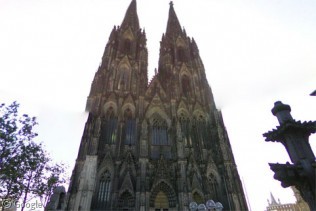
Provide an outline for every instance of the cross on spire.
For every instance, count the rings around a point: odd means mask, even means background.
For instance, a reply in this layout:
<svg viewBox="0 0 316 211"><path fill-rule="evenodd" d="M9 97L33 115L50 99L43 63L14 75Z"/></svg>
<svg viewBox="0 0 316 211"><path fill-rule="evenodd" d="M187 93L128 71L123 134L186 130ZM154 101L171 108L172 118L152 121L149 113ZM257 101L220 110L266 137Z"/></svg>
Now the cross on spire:
<svg viewBox="0 0 316 211"><path fill-rule="evenodd" d="M182 33L182 30L178 19L173 7L173 1L170 1L169 6L170 4L169 13L169 14L167 26L166 35L172 36L176 36L181 33Z"/></svg>

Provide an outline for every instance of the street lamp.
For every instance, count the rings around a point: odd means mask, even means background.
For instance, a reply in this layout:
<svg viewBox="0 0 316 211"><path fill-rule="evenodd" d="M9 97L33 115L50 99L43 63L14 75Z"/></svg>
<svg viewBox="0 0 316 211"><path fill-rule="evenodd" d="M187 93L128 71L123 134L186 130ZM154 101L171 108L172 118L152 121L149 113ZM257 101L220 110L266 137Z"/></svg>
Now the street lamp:
<svg viewBox="0 0 316 211"><path fill-rule="evenodd" d="M199 204L199 205L195 202L191 202L189 206L190 210L191 211L197 211L195 210L201 211L214 210L218 211L222 211L223 207L223 206L220 202L216 202L216 204L213 200L209 200L205 203L207 204Z"/></svg>

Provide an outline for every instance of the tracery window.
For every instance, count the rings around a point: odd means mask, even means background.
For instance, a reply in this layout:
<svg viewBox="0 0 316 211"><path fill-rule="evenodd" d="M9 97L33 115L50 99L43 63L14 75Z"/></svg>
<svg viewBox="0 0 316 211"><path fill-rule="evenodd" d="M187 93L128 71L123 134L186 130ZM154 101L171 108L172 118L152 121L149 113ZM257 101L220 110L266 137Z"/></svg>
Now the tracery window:
<svg viewBox="0 0 316 211"><path fill-rule="evenodd" d="M193 118L193 122L192 126L194 138L195 139L197 144L201 146L203 149L205 142L205 140L207 136L207 131L206 122L203 116L201 115L200 115Z"/></svg>
<svg viewBox="0 0 316 211"><path fill-rule="evenodd" d="M114 113L114 111L112 107L110 107L107 112L106 115L105 119L102 121L101 136L101 141L107 144L113 144L116 142L117 132L117 118L115 118Z"/></svg>
<svg viewBox="0 0 316 211"><path fill-rule="evenodd" d="M118 88L119 90L123 90L124 91L129 89L130 73L129 69L127 67L123 66L124 67L121 67L119 71L120 71L120 76L118 84Z"/></svg>
<svg viewBox="0 0 316 211"><path fill-rule="evenodd" d="M211 194L214 199L218 198L218 193L219 189L217 180L214 174L211 173L208 177L209 185L210 183L210 187L211 191L210 189Z"/></svg>
<svg viewBox="0 0 316 211"><path fill-rule="evenodd" d="M137 120L133 119L132 112L129 108L124 112L124 116L125 124L124 129L125 133L124 144L129 145L133 145L135 144L136 136L136 121Z"/></svg>
<svg viewBox="0 0 316 211"><path fill-rule="evenodd" d="M154 118L152 126L152 144L155 145L170 145L168 138L167 127L167 123L163 120L159 118Z"/></svg>
<svg viewBox="0 0 316 211"><path fill-rule="evenodd" d="M107 169L101 176L99 182L98 192L97 197L97 207L100 208L105 208L109 202L110 201L110 197L111 179L111 174Z"/></svg>
<svg viewBox="0 0 316 211"><path fill-rule="evenodd" d="M187 60L185 49L183 47L179 47L177 50L177 56L179 61L182 62L186 62L186 58Z"/></svg>
<svg viewBox="0 0 316 211"><path fill-rule="evenodd" d="M181 79L181 83L183 95L186 97L190 97L191 93L191 85L189 77L187 75L183 75Z"/></svg>
<svg viewBox="0 0 316 211"><path fill-rule="evenodd" d="M125 193L122 193L118 201L118 207L124 210L130 210L127 208L134 208L135 206L135 200L131 193L127 191L123 192Z"/></svg>
<svg viewBox="0 0 316 211"><path fill-rule="evenodd" d="M198 76L196 75L194 75L194 86L197 93L199 85L198 80Z"/></svg>
<svg viewBox="0 0 316 211"><path fill-rule="evenodd" d="M189 118L182 113L179 116L179 120L181 128L182 137L186 146L191 145L192 145L190 135L190 123Z"/></svg>
<svg viewBox="0 0 316 211"><path fill-rule="evenodd" d="M123 52L127 53L125 54L130 54L131 50L131 41L129 39L125 39L124 42L123 48Z"/></svg>

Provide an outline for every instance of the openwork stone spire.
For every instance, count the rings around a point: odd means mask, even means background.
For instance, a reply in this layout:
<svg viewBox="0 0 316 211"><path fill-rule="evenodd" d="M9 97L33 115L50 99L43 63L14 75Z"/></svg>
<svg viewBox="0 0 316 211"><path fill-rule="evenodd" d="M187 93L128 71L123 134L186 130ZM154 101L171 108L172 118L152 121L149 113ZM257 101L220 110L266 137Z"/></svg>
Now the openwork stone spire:
<svg viewBox="0 0 316 211"><path fill-rule="evenodd" d="M138 30L140 28L139 26L139 22L137 13L137 9L136 0L132 0L132 1L129 6L127 10L123 21L121 25L121 28L130 27L134 30Z"/></svg>
<svg viewBox="0 0 316 211"><path fill-rule="evenodd" d="M173 7L173 2L171 1L170 3L169 14L167 26L166 32L166 36L173 36L178 37L176 36L183 32L182 31L178 18Z"/></svg>

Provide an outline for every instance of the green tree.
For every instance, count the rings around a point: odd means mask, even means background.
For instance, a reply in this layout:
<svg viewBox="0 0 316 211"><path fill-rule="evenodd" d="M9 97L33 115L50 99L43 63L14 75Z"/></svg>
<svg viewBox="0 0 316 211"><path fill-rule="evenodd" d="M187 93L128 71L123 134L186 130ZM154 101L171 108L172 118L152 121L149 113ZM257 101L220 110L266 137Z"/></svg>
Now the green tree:
<svg viewBox="0 0 316 211"><path fill-rule="evenodd" d="M17 201L22 199L22 211L23 211L25 204L31 199L35 197L46 198L45 203L51 194L53 189L58 185L62 184L66 181L64 176L65 170L64 165L60 164L53 164L48 154L44 149L41 143L34 142L34 140L37 135L33 130L37 123L35 117L30 117L25 114L19 117L18 112L19 104L14 102L10 105L6 107L4 103L0 105L0 198Z"/></svg>
<svg viewBox="0 0 316 211"><path fill-rule="evenodd" d="M0 194L1 198L5 199L9 198L16 199L20 197L23 184L21 183L21 179L24 175L24 173L20 167L26 164L24 157L26 153L22 153L25 149L29 148L28 145L32 144L32 140L38 135L33 131L33 127L37 124L35 117L30 117L24 114L20 118L18 115L18 109L19 105L15 102L10 105L6 107L4 103L0 105Z"/></svg>
<svg viewBox="0 0 316 211"><path fill-rule="evenodd" d="M50 164L46 166L46 176L44 180L42 180L42 185L40 189L39 190L38 196L40 196L41 203L46 206L50 196L52 195L55 188L68 182L67 176L66 173L67 166L65 164L61 163Z"/></svg>
<svg viewBox="0 0 316 211"><path fill-rule="evenodd" d="M23 151L24 165L21 166L21 171L24 172L24 176L21 180L23 189L22 194L22 211L24 210L25 205L30 198L33 198L39 195L39 190L44 183L42 183L42 181L44 177L44 171L49 159L47 156L47 153L43 150L41 145L37 145L37 144L32 143L25 147Z"/></svg>

